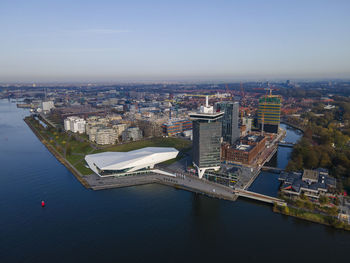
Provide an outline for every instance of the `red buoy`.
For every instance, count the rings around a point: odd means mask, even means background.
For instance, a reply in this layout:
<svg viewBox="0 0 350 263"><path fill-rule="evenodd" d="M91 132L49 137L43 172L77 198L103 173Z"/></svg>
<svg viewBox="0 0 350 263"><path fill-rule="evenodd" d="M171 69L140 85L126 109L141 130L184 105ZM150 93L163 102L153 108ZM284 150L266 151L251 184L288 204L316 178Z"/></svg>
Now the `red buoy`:
<svg viewBox="0 0 350 263"><path fill-rule="evenodd" d="M41 206L44 207L45 206L45 202L43 201L41 201Z"/></svg>

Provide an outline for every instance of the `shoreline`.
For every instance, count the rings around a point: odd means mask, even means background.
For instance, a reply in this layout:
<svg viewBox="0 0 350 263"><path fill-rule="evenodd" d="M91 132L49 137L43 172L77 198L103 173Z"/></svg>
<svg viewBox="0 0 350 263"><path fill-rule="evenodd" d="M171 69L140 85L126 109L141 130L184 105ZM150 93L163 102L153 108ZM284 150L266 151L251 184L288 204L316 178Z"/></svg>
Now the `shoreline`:
<svg viewBox="0 0 350 263"><path fill-rule="evenodd" d="M230 198L223 196L218 195L220 194L200 190L189 187L176 183L171 183L160 179L162 178L146 178L149 179L140 183L129 183L117 185L116 184L100 186L94 186L89 183L80 172L53 147L46 140L40 133L28 120L29 117L25 117L24 121L33 132L39 140L59 162L65 166L74 176L86 189L97 190L111 189L114 188L127 187L154 183L172 187L180 189L194 193L229 201L237 201L238 196L234 195ZM319 221L292 214L286 213L274 206L272 208L273 212L288 216L327 226L347 231L350 231L350 225L347 229L347 225L339 227L333 225L329 223ZM260 169L253 177L254 181L260 173Z"/></svg>
<svg viewBox="0 0 350 263"><path fill-rule="evenodd" d="M83 175L50 144L47 141L33 125L29 122L28 116L24 118L24 121L40 141L58 161L66 167L85 188L93 190L100 190L135 186L154 183L172 187L179 189L220 199L232 201L236 200L238 196L232 193L232 189L227 189L223 186L219 185L211 186L216 188L223 189L226 193L224 194L210 191L204 188L203 186L197 189L198 188L187 186L180 182L182 178L175 178L168 176L160 176L157 174L152 175L152 174L139 178L135 176L132 181L134 182L130 182L124 178L119 178L114 182L110 183L106 182L100 185L95 185L97 182L93 182L89 179L83 177L90 176L94 176L94 174L88 175ZM195 180L199 178L191 178ZM99 177L98 180L102 180Z"/></svg>
<svg viewBox="0 0 350 263"><path fill-rule="evenodd" d="M339 230L350 231L350 225L342 221L341 221L335 217L329 215L329 218L332 218L336 220L338 220L334 222L341 223L340 227L331 223L325 222L309 218L304 217L301 215L292 214L284 212L282 209L279 209L282 207L274 205L272 211L275 213L280 214L294 218L300 219L306 221L313 223L322 225L337 229ZM316 213L309 212L309 213L317 215L316 214ZM323 217L328 217L324 215L323 215Z"/></svg>
<svg viewBox="0 0 350 263"><path fill-rule="evenodd" d="M49 151L53 156L71 172L74 176L85 188L90 189L91 189L91 187L88 183L83 177L83 175L58 152L57 151L54 147L49 144L46 140L32 125L25 116L24 121L36 136L39 140Z"/></svg>

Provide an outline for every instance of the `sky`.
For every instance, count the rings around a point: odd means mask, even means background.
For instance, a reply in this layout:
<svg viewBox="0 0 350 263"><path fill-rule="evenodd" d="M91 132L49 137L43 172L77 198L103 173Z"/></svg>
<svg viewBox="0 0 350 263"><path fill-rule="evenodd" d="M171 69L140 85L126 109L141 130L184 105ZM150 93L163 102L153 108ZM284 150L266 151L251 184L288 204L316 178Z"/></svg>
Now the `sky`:
<svg viewBox="0 0 350 263"><path fill-rule="evenodd" d="M123 1L113 0L47 0L43 1L31 0L0 0L0 82L52 82L85 81L93 82L114 81L187 80L306 79L350 78L350 1L296 0L200 0L172 0Z"/></svg>

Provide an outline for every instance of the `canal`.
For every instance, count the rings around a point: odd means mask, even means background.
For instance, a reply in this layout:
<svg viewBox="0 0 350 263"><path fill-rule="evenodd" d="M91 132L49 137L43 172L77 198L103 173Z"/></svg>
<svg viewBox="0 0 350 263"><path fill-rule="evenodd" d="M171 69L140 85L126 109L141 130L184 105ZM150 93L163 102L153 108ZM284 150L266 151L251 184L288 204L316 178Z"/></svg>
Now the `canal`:
<svg viewBox="0 0 350 263"><path fill-rule="evenodd" d="M271 206L247 200L240 200L233 202L215 199L170 187L158 185L149 185L99 191L86 190L65 167L56 160L40 142L22 120L29 112L24 109L17 109L15 104L0 99L0 262L225 262L306 262L344 262L348 257L347 249L350 243L350 233L278 214L272 212ZM276 175L265 173L260 175L255 183L251 186L253 190L268 194L277 192ZM273 162L279 167L285 167L290 153L290 148L280 148ZM288 129L288 142L293 138L298 139L300 135L294 130ZM41 200L46 200L46 208L41 207Z"/></svg>
<svg viewBox="0 0 350 263"><path fill-rule="evenodd" d="M269 172L262 171L254 182L250 187L249 190L260 193L272 196L277 196L279 188L278 174ZM283 170L287 165L291 154L293 149L288 147L278 147L278 150L268 163L265 164L266 166L282 168ZM298 130L284 124L281 124L281 126L286 132L286 136L284 140L286 141L295 143L301 138L302 132Z"/></svg>

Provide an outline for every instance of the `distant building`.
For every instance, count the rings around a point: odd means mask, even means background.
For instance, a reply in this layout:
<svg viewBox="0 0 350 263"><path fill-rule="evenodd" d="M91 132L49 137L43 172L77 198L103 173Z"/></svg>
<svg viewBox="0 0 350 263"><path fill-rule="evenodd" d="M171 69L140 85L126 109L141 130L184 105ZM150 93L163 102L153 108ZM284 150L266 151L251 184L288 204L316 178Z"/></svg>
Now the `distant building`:
<svg viewBox="0 0 350 263"><path fill-rule="evenodd" d="M324 106L324 109L329 110L333 109L336 107L333 105L327 104L329 105Z"/></svg>
<svg viewBox="0 0 350 263"><path fill-rule="evenodd" d="M86 132L89 137L89 140L103 145L106 144L112 144L116 143L124 130L126 129L127 125L123 123L118 122L122 120L120 115L107 115L106 117L92 116L88 117L86 127Z"/></svg>
<svg viewBox="0 0 350 263"><path fill-rule="evenodd" d="M219 112L224 112L224 114L220 121L221 121L222 125L222 136L224 141L233 144L239 139L240 135L240 131L238 123L239 123L239 103L237 102L223 101L225 102L220 102L216 103L216 110Z"/></svg>
<svg viewBox="0 0 350 263"><path fill-rule="evenodd" d="M188 119L173 118L175 119L170 119L168 122L163 124L162 127L163 134L169 136L177 135L182 133L185 131L193 130L192 129L192 121Z"/></svg>
<svg viewBox="0 0 350 263"><path fill-rule="evenodd" d="M137 141L142 139L142 131L137 127L130 127L122 132L122 139L124 142L129 141Z"/></svg>
<svg viewBox="0 0 350 263"><path fill-rule="evenodd" d="M330 192L334 192L336 185L336 179L328 175L328 170L321 168L314 170L309 170L305 168L303 172L282 172L279 177L279 181L281 181L281 185L280 189L282 192L291 196L299 196L303 194L313 199L319 199L320 195L324 195Z"/></svg>
<svg viewBox="0 0 350 263"><path fill-rule="evenodd" d="M41 107L42 105L42 109L44 112L48 112L51 111L52 108L53 110L54 106L54 102L52 101L43 101Z"/></svg>
<svg viewBox="0 0 350 263"><path fill-rule="evenodd" d="M193 121L193 163L197 170L199 178L202 178L206 170L216 170L216 171L220 169L220 152L222 129L222 124L219 120L223 117L224 113L222 112L214 112L213 107L208 105L208 97L206 97L206 106L201 106L199 112L193 113L190 114L190 117Z"/></svg>
<svg viewBox="0 0 350 263"><path fill-rule="evenodd" d="M71 117L67 117L64 121L64 127L65 131L71 131L75 133L85 133L85 127L86 123L85 120L76 116L69 116Z"/></svg>
<svg viewBox="0 0 350 263"><path fill-rule="evenodd" d="M258 126L260 130L264 130L266 132L274 133L278 133L278 129L280 124L281 102L282 100L281 96L277 95L271 95L271 91L269 95L265 95L261 97L260 97L259 101L258 110Z"/></svg>
<svg viewBox="0 0 350 263"><path fill-rule="evenodd" d="M245 164L253 164L256 160L259 155L264 149L266 144L267 139L268 138L264 136L248 135L241 139L239 144L233 145L227 144L223 144L221 148L221 157L223 161L230 162L237 162Z"/></svg>

